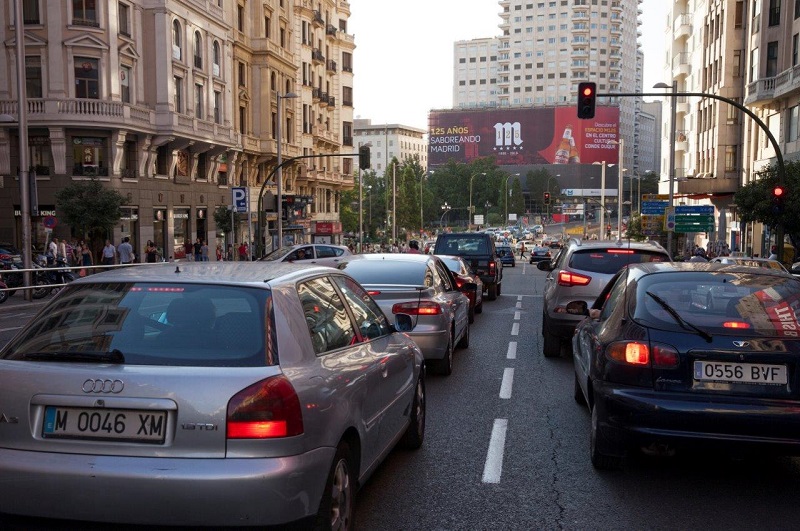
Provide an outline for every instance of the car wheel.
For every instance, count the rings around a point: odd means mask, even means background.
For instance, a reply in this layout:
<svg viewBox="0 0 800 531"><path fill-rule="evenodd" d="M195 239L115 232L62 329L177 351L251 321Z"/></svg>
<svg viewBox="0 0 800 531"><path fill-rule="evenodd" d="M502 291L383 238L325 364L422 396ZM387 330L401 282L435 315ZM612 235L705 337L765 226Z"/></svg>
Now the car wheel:
<svg viewBox="0 0 800 531"><path fill-rule="evenodd" d="M467 325L464 334L460 340L457 345L458 348L463 349L467 348L469 347L470 337L470 327L468 323Z"/></svg>
<svg viewBox="0 0 800 531"><path fill-rule="evenodd" d="M598 438L602 436L599 433L599 422L597 408L596 406L592 408L590 439L590 459L595 469L602 470L612 470L620 468L622 464L622 458L618 456L609 455L602 452L599 447L598 442Z"/></svg>
<svg viewBox="0 0 800 531"><path fill-rule="evenodd" d="M338 446L329 475L317 515L315 529L320 530L340 530L354 529L355 508L355 477L350 449L348 444L343 441Z"/></svg>
<svg viewBox="0 0 800 531"><path fill-rule="evenodd" d="M426 396L424 380L424 376L422 372L417 381L410 417L411 421L401 441L401 445L405 448L413 450L418 449L422 446L425 433L426 409Z"/></svg>
<svg viewBox="0 0 800 531"><path fill-rule="evenodd" d="M444 358L440 360L436 360L435 367L437 373L441 375L447 376L452 373L453 365L453 341L452 334L450 334L446 351Z"/></svg>
<svg viewBox="0 0 800 531"><path fill-rule="evenodd" d="M483 308L482 305L482 300L481 298L481 302L475 306L474 313L478 314L482 313Z"/></svg>
<svg viewBox="0 0 800 531"><path fill-rule="evenodd" d="M574 386L573 397L575 401L578 405L585 406L587 405L584 395L580 386L577 373L574 373Z"/></svg>
<svg viewBox="0 0 800 531"><path fill-rule="evenodd" d="M36 279L35 282L36 288L33 288L32 293L32 299L41 299L45 297L51 293L52 289L47 281L43 279Z"/></svg>
<svg viewBox="0 0 800 531"><path fill-rule="evenodd" d="M498 283L497 286L497 295L500 296L502 291L502 283Z"/></svg>
<svg viewBox="0 0 800 531"><path fill-rule="evenodd" d="M514 263L516 262L512 263L512 267L515 267L516 263Z"/></svg>
<svg viewBox="0 0 800 531"><path fill-rule="evenodd" d="M0 304L4 303L8 298L9 296L9 292L7 291L0 291Z"/></svg>
<svg viewBox="0 0 800 531"><path fill-rule="evenodd" d="M543 324L543 355L547 358L551 358L560 357L561 353L561 341L559 337L551 333L547 324Z"/></svg>
<svg viewBox="0 0 800 531"><path fill-rule="evenodd" d="M469 324L474 323L475 317L475 307L471 306L468 311L468 320Z"/></svg>
<svg viewBox="0 0 800 531"><path fill-rule="evenodd" d="M492 301L496 300L498 293L498 285L493 283L488 286L487 291L487 299L491 301Z"/></svg>

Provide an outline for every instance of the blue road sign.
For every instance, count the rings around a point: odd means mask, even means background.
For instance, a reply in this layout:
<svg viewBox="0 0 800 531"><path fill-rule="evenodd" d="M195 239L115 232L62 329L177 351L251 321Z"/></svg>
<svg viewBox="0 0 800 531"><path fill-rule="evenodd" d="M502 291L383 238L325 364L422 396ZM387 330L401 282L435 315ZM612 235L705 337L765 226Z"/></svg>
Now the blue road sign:
<svg viewBox="0 0 800 531"><path fill-rule="evenodd" d="M715 207L711 205L687 206L676 206L675 209L676 215L687 214L698 214L713 215L715 211Z"/></svg>
<svg viewBox="0 0 800 531"><path fill-rule="evenodd" d="M234 209L238 213L248 212L247 192L247 187L234 187L231 189L232 193L232 201Z"/></svg>

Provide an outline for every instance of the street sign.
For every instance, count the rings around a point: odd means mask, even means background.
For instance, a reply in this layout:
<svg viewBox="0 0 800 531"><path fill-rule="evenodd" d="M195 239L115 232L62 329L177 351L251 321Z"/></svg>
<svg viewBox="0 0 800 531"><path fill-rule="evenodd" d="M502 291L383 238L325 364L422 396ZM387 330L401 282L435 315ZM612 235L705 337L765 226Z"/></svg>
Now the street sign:
<svg viewBox="0 0 800 531"><path fill-rule="evenodd" d="M669 195L667 194L642 194L642 200L645 201L669 200Z"/></svg>
<svg viewBox="0 0 800 531"><path fill-rule="evenodd" d="M715 211L715 207L712 205L706 205L688 206L684 205L675 207L676 215L689 214L708 214L713 215Z"/></svg>
<svg viewBox="0 0 800 531"><path fill-rule="evenodd" d="M668 205L668 201L643 201L641 209L643 215L663 215Z"/></svg>
<svg viewBox="0 0 800 531"><path fill-rule="evenodd" d="M55 228L57 224L57 220L55 216L49 216L45 217L42 222L43 226L47 229L51 229L51 230Z"/></svg>
<svg viewBox="0 0 800 531"><path fill-rule="evenodd" d="M480 214L476 214L475 216L474 214L474 224L476 225L480 225L484 224L484 215Z"/></svg>
<svg viewBox="0 0 800 531"><path fill-rule="evenodd" d="M676 223L674 230L677 232L685 233L690 232L713 232L713 225L693 224L684 224Z"/></svg>
<svg viewBox="0 0 800 531"><path fill-rule="evenodd" d="M231 187L232 197L232 202L234 209L237 213L248 212L247 187Z"/></svg>

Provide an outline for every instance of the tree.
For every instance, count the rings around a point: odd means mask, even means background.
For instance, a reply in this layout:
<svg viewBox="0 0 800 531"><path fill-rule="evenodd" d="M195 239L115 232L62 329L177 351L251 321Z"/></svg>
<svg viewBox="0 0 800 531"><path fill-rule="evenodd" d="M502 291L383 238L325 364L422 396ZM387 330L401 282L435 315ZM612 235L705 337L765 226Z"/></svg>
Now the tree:
<svg viewBox="0 0 800 531"><path fill-rule="evenodd" d="M231 213L227 206L218 206L213 215L218 234L220 232L228 234L232 231L232 226Z"/></svg>
<svg viewBox="0 0 800 531"><path fill-rule="evenodd" d="M96 178L89 181L75 182L55 193L57 211L62 215L66 224L70 225L74 232L91 242L90 247L95 250L97 241L104 241L112 231L113 226L119 222L121 214L120 207L125 201L124 197L116 190L105 188Z"/></svg>
<svg viewBox="0 0 800 531"><path fill-rule="evenodd" d="M772 189L779 184L778 169L777 165L766 168L757 174L757 178L741 188L734 196L741 223L759 222L771 227L775 227L779 224L783 226L784 231L788 235L793 246L796 250L800 241L800 162L792 161L785 164L785 180L784 184L787 195L783 201L783 209L779 212L773 209L772 198Z"/></svg>

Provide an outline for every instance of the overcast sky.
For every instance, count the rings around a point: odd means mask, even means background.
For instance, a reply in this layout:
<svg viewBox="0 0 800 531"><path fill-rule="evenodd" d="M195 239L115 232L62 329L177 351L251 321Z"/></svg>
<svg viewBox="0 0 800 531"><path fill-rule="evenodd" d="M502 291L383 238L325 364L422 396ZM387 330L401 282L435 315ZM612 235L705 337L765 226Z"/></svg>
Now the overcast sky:
<svg viewBox="0 0 800 531"><path fill-rule="evenodd" d="M374 123L397 123L427 129L427 118L429 109L452 108L453 58L454 43L459 40L499 36L500 7L496 0L406 0L391 3L380 0L350 0L351 12L348 31L355 36L356 49L354 55L354 115L358 118L369 118ZM653 84L663 80L665 19L669 3L665 0L644 0L642 6L642 41L645 58L643 90L648 91Z"/></svg>

